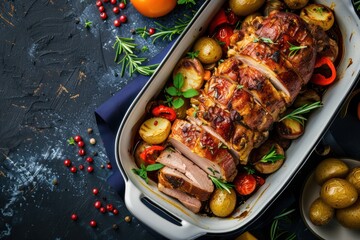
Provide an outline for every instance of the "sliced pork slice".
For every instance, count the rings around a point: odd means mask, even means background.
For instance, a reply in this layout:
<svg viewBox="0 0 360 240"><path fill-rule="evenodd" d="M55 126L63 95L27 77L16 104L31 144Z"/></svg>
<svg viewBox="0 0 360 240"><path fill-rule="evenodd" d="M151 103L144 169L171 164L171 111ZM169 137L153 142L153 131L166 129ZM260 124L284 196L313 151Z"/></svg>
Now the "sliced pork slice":
<svg viewBox="0 0 360 240"><path fill-rule="evenodd" d="M191 211L195 213L197 213L200 211L201 207L202 206L201 201L196 198L191 196L186 193L176 189L168 188L163 185L160 183L158 183L158 189L165 194L176 199L180 202L187 208Z"/></svg>
<svg viewBox="0 0 360 240"><path fill-rule="evenodd" d="M187 178L188 184L193 185L187 193L191 195L200 195L191 191L198 191L196 192L202 191L203 193L202 195L208 195L212 193L214 189L214 185L205 172L201 169L195 164L187 158L178 152L172 149L167 148L162 152L156 160L158 162L181 173ZM166 172L170 172L164 170L163 175ZM184 176L179 175L182 177Z"/></svg>
<svg viewBox="0 0 360 240"><path fill-rule="evenodd" d="M205 201L209 199L210 196L213 191L213 185L210 179L210 185L206 182L202 183L196 182L189 178L184 174L179 171L169 167L164 166L159 172L158 178L161 183L166 187L176 189L187 193L190 195L195 197L201 201ZM207 175L205 173L205 180L208 179Z"/></svg>
<svg viewBox="0 0 360 240"><path fill-rule="evenodd" d="M171 144L182 153L207 173L221 179L228 181L232 181L235 177L237 173L237 170L234 157L230 154L228 150L221 147L221 141L197 126L184 120L176 119L173 124L171 133L168 139Z"/></svg>

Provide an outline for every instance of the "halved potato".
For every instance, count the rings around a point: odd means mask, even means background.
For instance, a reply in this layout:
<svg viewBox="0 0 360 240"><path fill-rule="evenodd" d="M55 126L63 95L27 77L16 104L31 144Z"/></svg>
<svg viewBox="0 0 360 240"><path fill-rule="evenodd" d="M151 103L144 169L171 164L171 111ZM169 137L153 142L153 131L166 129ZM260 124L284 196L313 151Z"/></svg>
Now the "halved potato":
<svg viewBox="0 0 360 240"><path fill-rule="evenodd" d="M320 26L325 31L329 30L333 25L334 23L334 15L332 10L324 5L320 4L310 4L301 10L300 15L300 16L303 20L309 24L312 24Z"/></svg>
<svg viewBox="0 0 360 240"><path fill-rule="evenodd" d="M173 73L173 77L174 77L179 73L183 74L184 79L184 83L181 89L182 93L190 89L193 89L198 90L202 87L203 83L204 73L204 69L201 63L198 59L194 58L193 59L189 58L182 58L177 64L174 69Z"/></svg>
<svg viewBox="0 0 360 240"><path fill-rule="evenodd" d="M295 139L301 136L304 132L304 126L299 122L295 120L288 118L287 118L277 123L276 126L277 133L282 137L286 139L291 139L289 140Z"/></svg>
<svg viewBox="0 0 360 240"><path fill-rule="evenodd" d="M259 172L263 174L270 174L276 171L281 167L284 162L285 154L284 150L283 149L279 144L269 141L264 144L257 149L254 153L252 157L252 161L255 169ZM273 158L274 160L269 159L269 160L263 162L262 158L263 159L265 155L269 156L270 151L272 147L276 154L284 156L284 158L276 160Z"/></svg>
<svg viewBox="0 0 360 240"><path fill-rule="evenodd" d="M140 126L139 133L140 137L147 143L152 144L159 144L165 141L167 138L170 132L171 128L171 122L168 120L164 118L159 117L155 117L147 120Z"/></svg>

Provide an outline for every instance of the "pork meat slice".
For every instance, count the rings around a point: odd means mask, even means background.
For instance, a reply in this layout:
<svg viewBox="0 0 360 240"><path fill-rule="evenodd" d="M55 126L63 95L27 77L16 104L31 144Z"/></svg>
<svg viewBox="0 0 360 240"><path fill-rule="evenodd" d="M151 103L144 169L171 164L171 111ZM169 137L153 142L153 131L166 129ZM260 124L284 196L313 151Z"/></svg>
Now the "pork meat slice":
<svg viewBox="0 0 360 240"><path fill-rule="evenodd" d="M191 196L186 193L176 189L168 188L163 185L160 183L158 183L158 189L165 194L176 199L180 202L187 208L191 211L195 213L197 213L200 211L201 207L202 206L201 201L196 198Z"/></svg>
<svg viewBox="0 0 360 240"><path fill-rule="evenodd" d="M173 149L167 148L162 152L156 160L158 162L181 173L181 177L184 177L184 179L190 187L186 187L190 189L190 191L186 191L188 194L196 196L199 195L207 196L213 192L214 186L212 182L204 171L191 161L181 154ZM201 192L201 194L197 194L196 192ZM166 171L164 170L163 175ZM203 201L203 199L199 199Z"/></svg>
<svg viewBox="0 0 360 240"><path fill-rule="evenodd" d="M222 144L220 140L194 124L183 120L177 119L173 122L171 133L168 139L171 144L178 150L207 173L221 179L228 181L232 181L237 174L236 161L227 149L221 148Z"/></svg>

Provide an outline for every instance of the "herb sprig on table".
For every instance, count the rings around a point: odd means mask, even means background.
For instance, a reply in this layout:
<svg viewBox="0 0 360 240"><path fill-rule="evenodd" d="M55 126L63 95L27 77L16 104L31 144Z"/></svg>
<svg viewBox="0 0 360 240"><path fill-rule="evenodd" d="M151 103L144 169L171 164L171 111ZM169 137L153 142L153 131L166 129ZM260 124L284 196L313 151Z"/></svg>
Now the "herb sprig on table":
<svg viewBox="0 0 360 240"><path fill-rule="evenodd" d="M137 45L132 38L123 38L117 36L113 47L115 50L115 57L114 61L121 65L121 72L120 74L123 78L126 68L130 76L136 72L140 74L148 76L153 74L159 64L143 65L147 59L138 57L134 52L136 49Z"/></svg>

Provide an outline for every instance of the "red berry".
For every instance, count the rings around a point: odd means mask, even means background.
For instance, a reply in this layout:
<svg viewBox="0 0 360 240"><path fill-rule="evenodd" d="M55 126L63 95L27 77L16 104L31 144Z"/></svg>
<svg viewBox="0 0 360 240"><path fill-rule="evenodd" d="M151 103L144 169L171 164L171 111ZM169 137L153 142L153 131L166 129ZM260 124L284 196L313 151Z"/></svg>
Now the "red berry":
<svg viewBox="0 0 360 240"><path fill-rule="evenodd" d="M94 169L92 166L88 166L87 169L88 172L91 173L95 170Z"/></svg>
<svg viewBox="0 0 360 240"><path fill-rule="evenodd" d="M110 169L112 169L112 165L111 164L107 164L107 168Z"/></svg>
<svg viewBox="0 0 360 240"><path fill-rule="evenodd" d="M100 201L96 201L94 204L94 207L98 209L102 207L102 205Z"/></svg>
<svg viewBox="0 0 360 240"><path fill-rule="evenodd" d="M103 2L107 3L108 2L111 0L103 0Z"/></svg>
<svg viewBox="0 0 360 240"><path fill-rule="evenodd" d="M96 221L95 220L91 220L90 223L91 228L92 227L96 227L97 225Z"/></svg>
<svg viewBox="0 0 360 240"><path fill-rule="evenodd" d="M83 170L84 168L84 167L81 163L79 166L79 170Z"/></svg>
<svg viewBox="0 0 360 240"><path fill-rule="evenodd" d="M118 14L120 11L121 10L117 7L114 7L112 11L116 14Z"/></svg>
<svg viewBox="0 0 360 240"><path fill-rule="evenodd" d="M80 156L84 156L86 154L85 150L81 148L82 149L79 149L78 153Z"/></svg>
<svg viewBox="0 0 360 240"><path fill-rule="evenodd" d="M120 20L116 19L115 21L114 19L114 25L115 27L119 27L121 24Z"/></svg>
<svg viewBox="0 0 360 240"><path fill-rule="evenodd" d="M96 6L99 7L103 5L102 3L103 2L99 0L97 1L96 2Z"/></svg>
<svg viewBox="0 0 360 240"><path fill-rule="evenodd" d="M71 218L73 221L77 221L78 220L78 216L76 214L72 214L71 217Z"/></svg>
<svg viewBox="0 0 360 240"><path fill-rule="evenodd" d="M66 167L70 167L71 165L71 161L69 159L65 159L67 160L64 160L64 164Z"/></svg>
<svg viewBox="0 0 360 240"><path fill-rule="evenodd" d="M77 146L81 148L85 146L84 140L83 142L82 140L77 142Z"/></svg>
<svg viewBox="0 0 360 240"><path fill-rule="evenodd" d="M121 23L126 23L127 21L127 17L125 15L121 15L119 19Z"/></svg>
<svg viewBox="0 0 360 240"><path fill-rule="evenodd" d="M112 212L114 209L114 208L112 204L108 204L107 203L106 208L108 212Z"/></svg>
<svg viewBox="0 0 360 240"><path fill-rule="evenodd" d="M102 213L106 213L106 208L102 207L98 210Z"/></svg>
<svg viewBox="0 0 360 240"><path fill-rule="evenodd" d="M149 28L148 32L150 36L151 35L152 35L156 32L155 28Z"/></svg>
<svg viewBox="0 0 360 240"><path fill-rule="evenodd" d="M89 163L93 163L93 161L94 161L92 157L90 157L90 156L86 158L86 161Z"/></svg>
<svg viewBox="0 0 360 240"><path fill-rule="evenodd" d="M92 193L95 195L97 195L99 192L100 191L96 188L93 188Z"/></svg>
<svg viewBox="0 0 360 240"><path fill-rule="evenodd" d="M121 9L125 9L126 8L126 4L123 2L122 1L119 5L120 10Z"/></svg>
<svg viewBox="0 0 360 240"><path fill-rule="evenodd" d="M101 12L100 15L101 19L106 20L108 16L107 15L105 12Z"/></svg>
<svg viewBox="0 0 360 240"><path fill-rule="evenodd" d="M119 213L118 209L114 208L112 212L115 216L116 215Z"/></svg>
<svg viewBox="0 0 360 240"><path fill-rule="evenodd" d="M110 0L110 3L114 5L117 4L117 0Z"/></svg>
<svg viewBox="0 0 360 240"><path fill-rule="evenodd" d="M99 12L105 12L105 7L103 6L99 6L98 8Z"/></svg>
<svg viewBox="0 0 360 240"><path fill-rule="evenodd" d="M81 136L77 135L74 137L74 141L77 142L82 141L82 140Z"/></svg>
<svg viewBox="0 0 360 240"><path fill-rule="evenodd" d="M72 173L76 173L77 172L77 168L74 166L73 165L70 169L70 170Z"/></svg>

